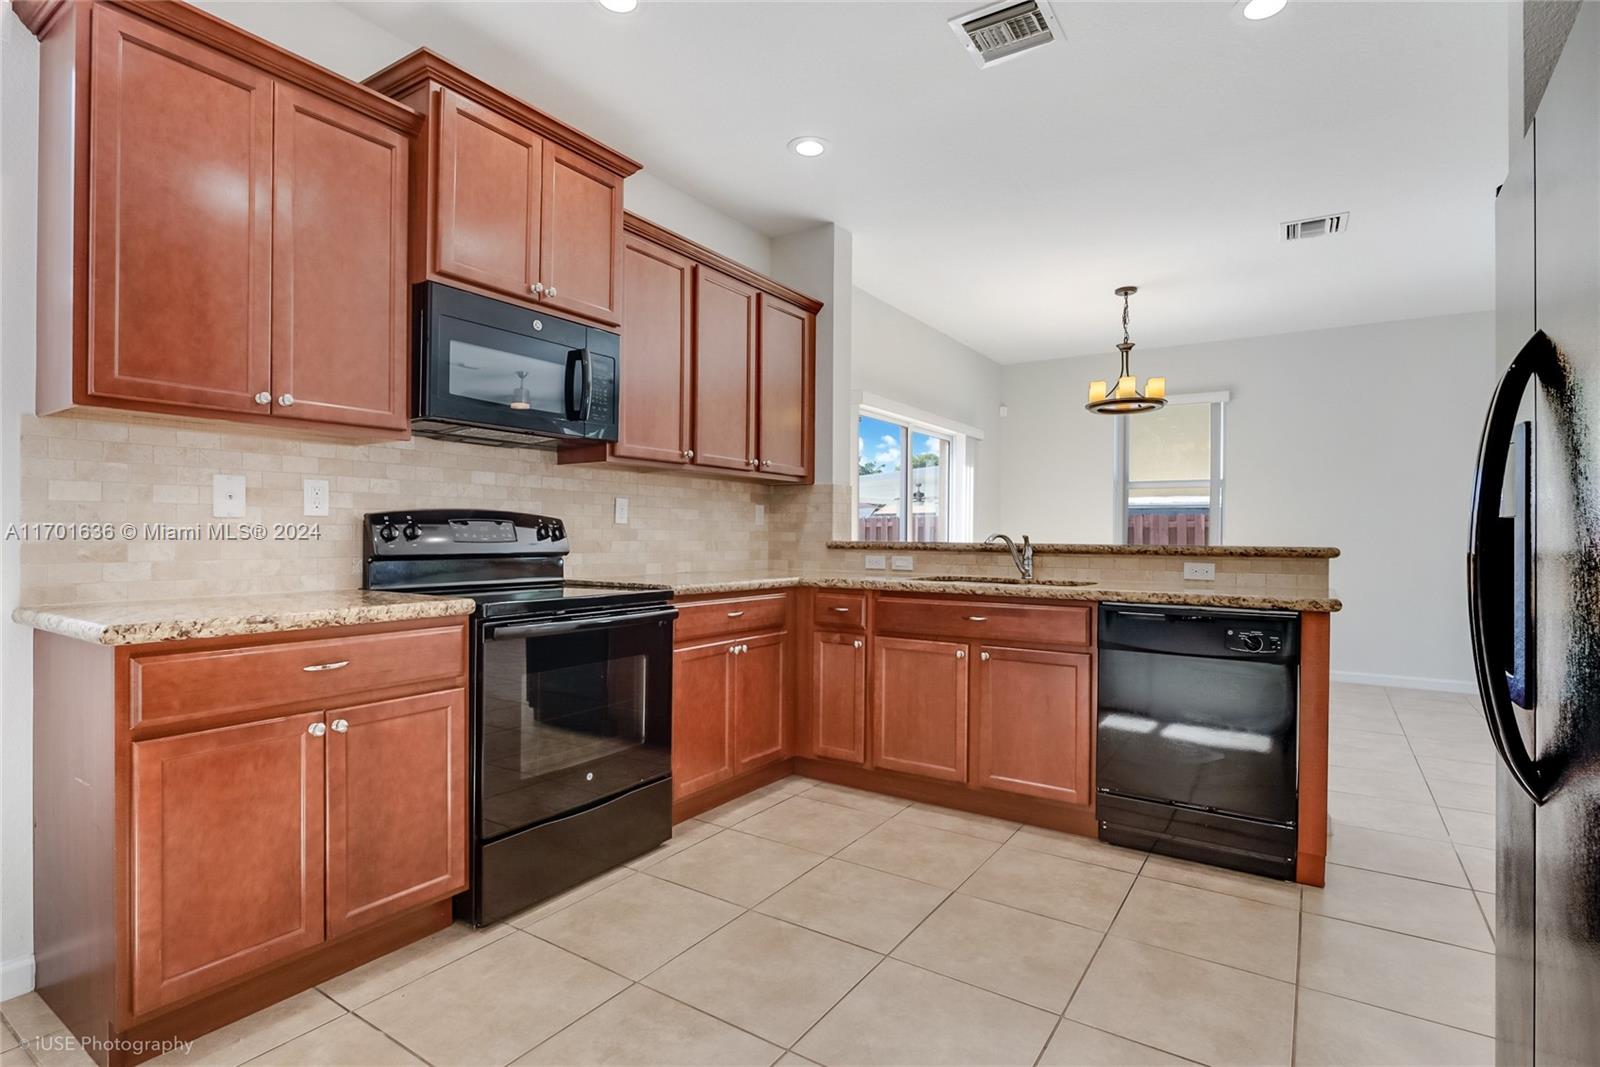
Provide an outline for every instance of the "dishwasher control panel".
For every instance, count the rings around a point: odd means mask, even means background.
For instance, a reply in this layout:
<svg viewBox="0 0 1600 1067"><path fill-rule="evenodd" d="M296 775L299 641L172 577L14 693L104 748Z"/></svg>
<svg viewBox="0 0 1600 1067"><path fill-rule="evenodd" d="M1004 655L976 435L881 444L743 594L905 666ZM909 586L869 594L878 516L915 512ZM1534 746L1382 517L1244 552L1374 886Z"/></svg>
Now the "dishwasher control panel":
<svg viewBox="0 0 1600 1067"><path fill-rule="evenodd" d="M1226 630L1224 646L1230 651L1254 654L1274 654L1282 651L1283 642L1280 634L1263 630L1238 628Z"/></svg>

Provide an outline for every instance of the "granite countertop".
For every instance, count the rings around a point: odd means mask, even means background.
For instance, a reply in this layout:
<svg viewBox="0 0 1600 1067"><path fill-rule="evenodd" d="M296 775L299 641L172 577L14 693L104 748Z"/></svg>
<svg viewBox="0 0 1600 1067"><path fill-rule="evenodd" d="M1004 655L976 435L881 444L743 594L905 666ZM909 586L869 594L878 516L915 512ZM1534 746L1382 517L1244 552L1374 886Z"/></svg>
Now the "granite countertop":
<svg viewBox="0 0 1600 1067"><path fill-rule="evenodd" d="M43 631L105 645L124 645L471 615L476 605L471 598L344 590L57 606L19 607L13 612L13 620Z"/></svg>
<svg viewBox="0 0 1600 1067"><path fill-rule="evenodd" d="M1106 543L1079 544L1034 542L1032 546L1036 554L1155 556L1194 558L1264 558L1331 559L1340 556L1339 548L1322 546L1241 546L1121 545ZM1004 543L989 544L973 542L897 542L830 540L826 547L833 549L897 552L972 552L977 551L1008 552Z"/></svg>

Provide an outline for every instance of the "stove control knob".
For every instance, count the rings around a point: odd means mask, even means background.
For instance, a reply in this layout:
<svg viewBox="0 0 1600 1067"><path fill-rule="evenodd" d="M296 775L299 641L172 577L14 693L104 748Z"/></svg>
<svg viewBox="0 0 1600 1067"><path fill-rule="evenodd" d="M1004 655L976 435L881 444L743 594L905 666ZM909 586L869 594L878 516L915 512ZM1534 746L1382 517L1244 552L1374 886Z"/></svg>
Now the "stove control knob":
<svg viewBox="0 0 1600 1067"><path fill-rule="evenodd" d="M398 537L399 532L392 522L386 521L379 531L379 535L384 542L392 542Z"/></svg>
<svg viewBox="0 0 1600 1067"><path fill-rule="evenodd" d="M550 533L548 526L542 521L536 524L535 533L536 539L541 541L549 539Z"/></svg>
<svg viewBox="0 0 1600 1067"><path fill-rule="evenodd" d="M565 538L565 533L561 524L558 522L552 524L550 530L551 537L556 540L561 540Z"/></svg>
<svg viewBox="0 0 1600 1067"><path fill-rule="evenodd" d="M407 523L403 531L404 537L409 541L413 541L420 537L420 529L414 520L408 518Z"/></svg>

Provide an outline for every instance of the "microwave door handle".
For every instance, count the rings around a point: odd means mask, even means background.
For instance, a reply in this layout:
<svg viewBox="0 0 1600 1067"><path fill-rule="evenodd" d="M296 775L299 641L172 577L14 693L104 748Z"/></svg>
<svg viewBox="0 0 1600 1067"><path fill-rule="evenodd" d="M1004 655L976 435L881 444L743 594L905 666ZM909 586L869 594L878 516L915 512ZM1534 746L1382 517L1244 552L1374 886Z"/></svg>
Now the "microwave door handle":
<svg viewBox="0 0 1600 1067"><path fill-rule="evenodd" d="M586 361L586 351L573 349L567 355L564 389L564 397L565 417L570 420L577 420L584 417L584 403L581 396L574 402L575 383L581 386L581 379L583 375L583 365Z"/></svg>
<svg viewBox="0 0 1600 1067"><path fill-rule="evenodd" d="M586 349L582 351L582 394L579 406L580 413L579 418L587 422L590 416L592 396L592 361L590 352Z"/></svg>

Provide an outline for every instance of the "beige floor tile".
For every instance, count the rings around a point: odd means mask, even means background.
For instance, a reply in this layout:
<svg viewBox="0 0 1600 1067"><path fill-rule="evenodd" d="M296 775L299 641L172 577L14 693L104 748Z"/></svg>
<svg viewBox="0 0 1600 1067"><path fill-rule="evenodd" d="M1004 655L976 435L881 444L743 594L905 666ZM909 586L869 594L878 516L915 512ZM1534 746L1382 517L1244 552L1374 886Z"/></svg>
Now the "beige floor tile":
<svg viewBox="0 0 1600 1067"><path fill-rule="evenodd" d="M231 1067L248 1061L321 1026L344 1014L344 1009L317 990L307 990L226 1026L198 1038L188 1050L176 1049L148 1062L164 1065L206 1065L210 1067Z"/></svg>
<svg viewBox="0 0 1600 1067"><path fill-rule="evenodd" d="M1097 932L977 898L952 895L893 952L892 957L1058 1014L1063 1010L1102 938Z"/></svg>
<svg viewBox="0 0 1600 1067"><path fill-rule="evenodd" d="M1496 811L1496 788L1493 784L1487 785L1441 779L1430 783L1430 790L1435 802L1442 809L1449 808L1491 814Z"/></svg>
<svg viewBox="0 0 1600 1067"><path fill-rule="evenodd" d="M37 1067L94 1067L95 1062L79 1038L64 1028L52 1034L45 1035L36 1042L16 1050L28 1056Z"/></svg>
<svg viewBox="0 0 1600 1067"><path fill-rule="evenodd" d="M1356 768L1345 766L1329 766L1329 788L1337 791L1420 804L1433 803L1433 796L1420 771L1413 769L1404 773L1390 769Z"/></svg>
<svg viewBox="0 0 1600 1067"><path fill-rule="evenodd" d="M467 923L458 922L427 937L323 983L319 989L347 1009L354 1009L511 933L514 928L503 923L477 930Z"/></svg>
<svg viewBox="0 0 1600 1067"><path fill-rule="evenodd" d="M729 829L651 867L650 874L748 907L754 905L823 860L822 855Z"/></svg>
<svg viewBox="0 0 1600 1067"><path fill-rule="evenodd" d="M1131 873L1138 873L1146 861L1147 852L1111 845L1090 837L1024 825L1009 842L1011 846L1047 853Z"/></svg>
<svg viewBox="0 0 1600 1067"><path fill-rule="evenodd" d="M792 775L774 783L774 787L789 795L797 795L807 791L820 784L818 780L798 775Z"/></svg>
<svg viewBox="0 0 1600 1067"><path fill-rule="evenodd" d="M609 887L529 927L527 932L636 981L738 916L742 908L728 902L644 873Z"/></svg>
<svg viewBox="0 0 1600 1067"><path fill-rule="evenodd" d="M1102 931L1109 927L1136 876L1125 872L1008 845L1000 850L963 884L959 892Z"/></svg>
<svg viewBox="0 0 1600 1067"><path fill-rule="evenodd" d="M1497 887L1496 874L1496 854L1494 848L1484 848L1458 843L1453 846L1465 871L1467 881L1474 890L1487 893L1494 893Z"/></svg>
<svg viewBox="0 0 1600 1067"><path fill-rule="evenodd" d="M22 1042L29 1042L64 1029L65 1025L37 992L29 992L0 1003L0 1014Z"/></svg>
<svg viewBox="0 0 1600 1067"><path fill-rule="evenodd" d="M778 804L795 794L774 785L753 791L699 815L697 819L725 828L735 826L754 815Z"/></svg>
<svg viewBox="0 0 1600 1067"><path fill-rule="evenodd" d="M1419 1067L1492 1067L1495 1061L1495 1041L1491 1038L1304 988L1299 993L1294 1062L1301 1067L1385 1067L1403 1065Z"/></svg>
<svg viewBox="0 0 1600 1067"><path fill-rule="evenodd" d="M1454 781L1493 787L1496 780L1495 767L1491 764L1461 761L1431 757L1419 757L1417 761L1423 772L1430 782L1437 780Z"/></svg>
<svg viewBox="0 0 1600 1067"><path fill-rule="evenodd" d="M1213 891L1294 910L1299 910L1301 887L1295 883L1226 869L1170 857L1151 855L1139 872L1142 876Z"/></svg>
<svg viewBox="0 0 1600 1067"><path fill-rule="evenodd" d="M403 1067L423 1062L369 1023L353 1015L345 1015L282 1045L249 1062L254 1067L363 1067Z"/></svg>
<svg viewBox="0 0 1600 1067"><path fill-rule="evenodd" d="M1470 890L1329 863L1324 887L1306 887L1303 896L1304 911L1485 951L1493 951L1493 943Z"/></svg>
<svg viewBox="0 0 1600 1067"><path fill-rule="evenodd" d="M739 824L740 831L826 855L831 855L867 833L885 820L883 816L810 799L803 795L787 797L783 802L755 815Z"/></svg>
<svg viewBox="0 0 1600 1067"><path fill-rule="evenodd" d="M1443 711L1403 710L1396 713L1409 739L1433 739L1466 743L1489 743L1490 739L1483 719L1466 711Z"/></svg>
<svg viewBox="0 0 1600 1067"><path fill-rule="evenodd" d="M1415 737L1410 740L1411 749L1417 758L1440 758L1458 761L1493 765L1497 758L1491 742L1486 738L1480 741L1467 742L1456 740L1446 740L1422 737Z"/></svg>
<svg viewBox="0 0 1600 1067"><path fill-rule="evenodd" d="M1177 1067L1192 1062L1136 1042L1065 1019L1059 1025L1039 1062L1039 1067L1166 1067L1173 1064Z"/></svg>
<svg viewBox="0 0 1600 1067"><path fill-rule="evenodd" d="M796 1045L796 1051L822 1064L868 1065L1031 1065L1045 1046L1056 1020L1054 1015L904 963L889 959L870 974Z"/></svg>
<svg viewBox="0 0 1600 1067"><path fill-rule="evenodd" d="M839 853L838 858L952 890L963 881L1000 847L998 843L898 819L892 818Z"/></svg>
<svg viewBox="0 0 1600 1067"><path fill-rule="evenodd" d="M634 871L626 866L616 868L508 919L506 923L518 928L525 928L598 891L632 876Z"/></svg>
<svg viewBox="0 0 1600 1067"><path fill-rule="evenodd" d="M1300 981L1302 986L1483 1034L1492 1034L1494 1022L1494 956L1490 954L1306 913L1302 918L1301 962Z"/></svg>
<svg viewBox="0 0 1600 1067"><path fill-rule="evenodd" d="M558 1033L515 1062L520 1065L538 1065L584 1067L604 1065L634 1065L638 1067L699 1067L703 1065L754 1065L765 1067L782 1054L782 1049L657 992L635 985Z"/></svg>
<svg viewBox="0 0 1600 1067"><path fill-rule="evenodd" d="M1299 929L1298 911L1195 887L1141 877L1135 883L1109 931L1112 936L1172 950L1288 982L1295 982Z"/></svg>
<svg viewBox="0 0 1600 1067"><path fill-rule="evenodd" d="M1440 806L1439 811L1451 839L1457 843L1492 849L1496 847L1496 822L1493 812L1468 811Z"/></svg>
<svg viewBox="0 0 1600 1067"><path fill-rule="evenodd" d="M887 817L891 817L910 805L910 801L888 795L826 783L819 783L806 793L810 799L832 803Z"/></svg>
<svg viewBox="0 0 1600 1067"><path fill-rule="evenodd" d="M1432 803L1422 804L1402 802L1339 792L1330 790L1328 797L1328 816L1337 823L1445 841L1448 835L1438 812Z"/></svg>
<svg viewBox="0 0 1600 1067"><path fill-rule="evenodd" d="M34 1062L25 1047L19 1043L8 1048L0 1050L0 1067L34 1067Z"/></svg>
<svg viewBox="0 0 1600 1067"><path fill-rule="evenodd" d="M1380 751L1342 745L1331 739L1329 749L1329 767L1346 767L1363 770L1388 770L1403 774L1416 771L1418 764L1408 746L1398 746Z"/></svg>
<svg viewBox="0 0 1600 1067"><path fill-rule="evenodd" d="M1329 840L1327 858L1330 863L1419 879L1464 888L1467 883L1454 849L1449 842L1386 832L1353 825L1338 825Z"/></svg>
<svg viewBox="0 0 1600 1067"><path fill-rule="evenodd" d="M1330 729L1342 730L1351 729L1375 733L1402 734L1400 721L1391 709L1347 704L1330 703L1329 718Z"/></svg>
<svg viewBox="0 0 1600 1067"><path fill-rule="evenodd" d="M776 1067L808 1067L808 1065L813 1065L814 1061L806 1059L791 1051L785 1053L777 1062Z"/></svg>
<svg viewBox="0 0 1600 1067"><path fill-rule="evenodd" d="M628 986L627 980L535 937L519 932L501 939L359 1009L359 1014L432 1064L506 1064Z"/></svg>
<svg viewBox="0 0 1600 1067"><path fill-rule="evenodd" d="M949 894L946 889L831 858L806 873L756 906L758 911L879 952L889 952Z"/></svg>
<svg viewBox="0 0 1600 1067"><path fill-rule="evenodd" d="M1293 985L1155 947L1108 936L1066 1012L1068 1018L1180 1056L1212 1064L1284 1064L1290 1062L1295 989Z"/></svg>
<svg viewBox="0 0 1600 1067"><path fill-rule="evenodd" d="M1334 726L1330 726L1330 744L1344 749L1370 751L1385 753L1406 753L1407 741L1404 735L1396 732L1387 733Z"/></svg>
<svg viewBox="0 0 1600 1067"><path fill-rule="evenodd" d="M635 870L646 870L665 859L721 831L722 827L696 819L690 819L674 825L672 838L652 851L629 862L627 866Z"/></svg>
<svg viewBox="0 0 1600 1067"><path fill-rule="evenodd" d="M763 915L749 912L646 978L646 985L781 1046L791 1045L882 958L878 954Z"/></svg>
<svg viewBox="0 0 1600 1067"><path fill-rule="evenodd" d="M1380 701L1387 704L1389 691L1386 687L1359 683L1336 681L1330 683L1330 699L1341 699Z"/></svg>
<svg viewBox="0 0 1600 1067"><path fill-rule="evenodd" d="M987 816L928 805L913 803L895 817L954 832L962 833L1003 844L1018 830L1020 824Z"/></svg>
<svg viewBox="0 0 1600 1067"><path fill-rule="evenodd" d="M0 1053L20 1046L20 1040L15 1034L9 1025L0 1020Z"/></svg>
<svg viewBox="0 0 1600 1067"><path fill-rule="evenodd" d="M1486 923L1493 937L1496 925L1496 916L1497 898L1495 893L1476 892L1475 896L1478 902Z"/></svg>

